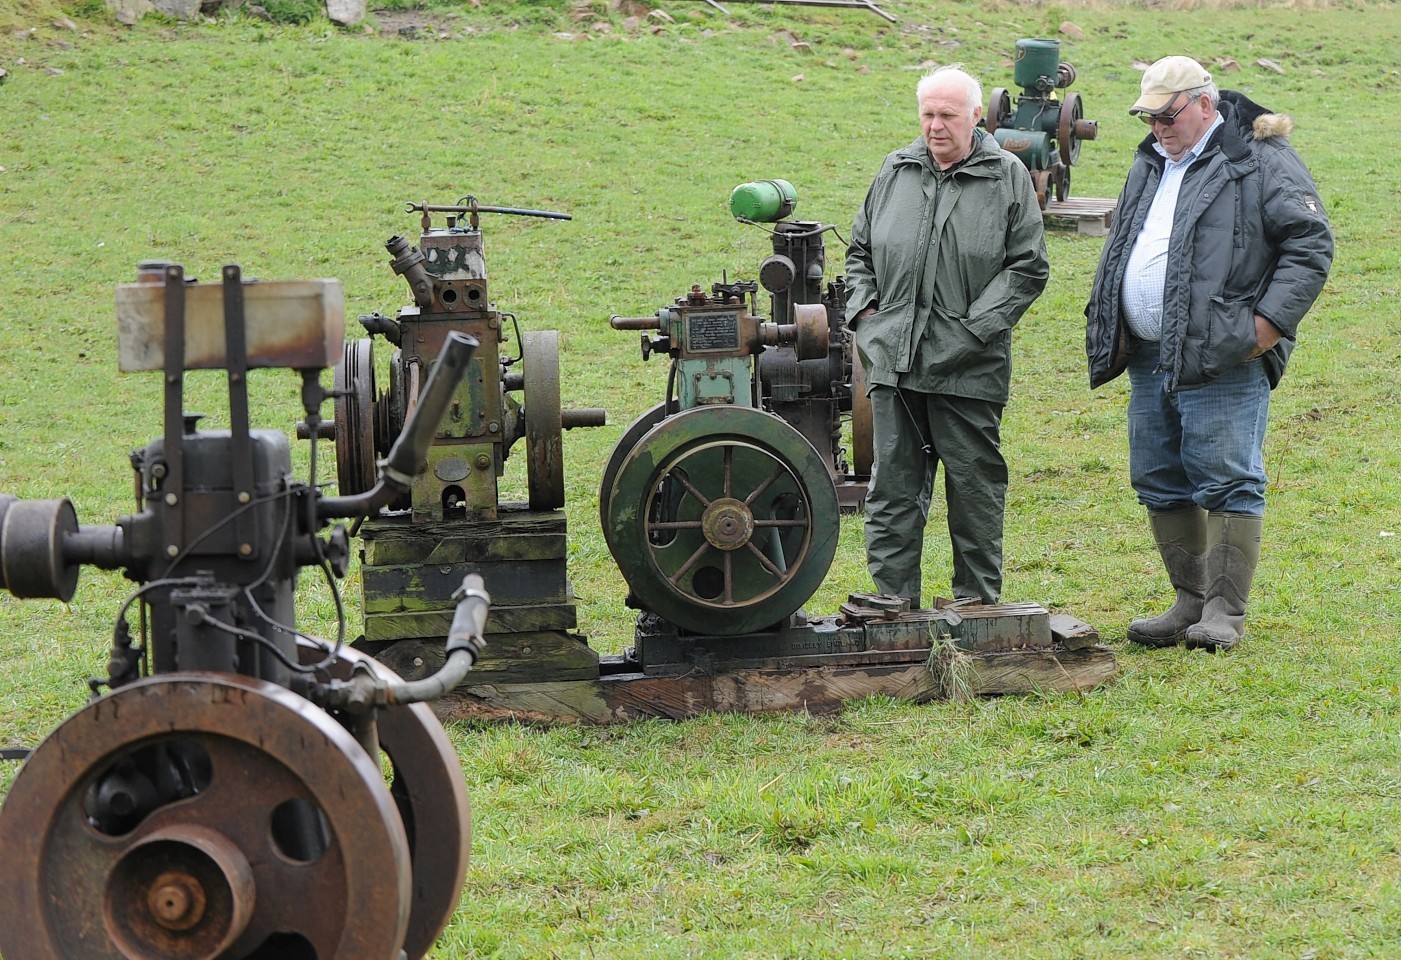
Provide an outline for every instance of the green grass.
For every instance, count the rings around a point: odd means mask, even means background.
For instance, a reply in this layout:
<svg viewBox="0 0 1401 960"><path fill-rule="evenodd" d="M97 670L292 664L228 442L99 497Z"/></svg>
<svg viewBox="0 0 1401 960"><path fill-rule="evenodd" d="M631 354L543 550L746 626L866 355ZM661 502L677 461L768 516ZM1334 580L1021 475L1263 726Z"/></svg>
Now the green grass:
<svg viewBox="0 0 1401 960"><path fill-rule="evenodd" d="M1122 643L1127 619L1165 603L1167 589L1127 481L1122 384L1091 394L1085 386L1082 309L1101 241L1058 231L1048 238L1053 280L1016 333L1016 377L1003 431L1011 470L1006 597L1063 608L1096 625L1120 653L1121 680L1087 695L918 706L873 700L838 717L728 717L603 729L454 728L476 809L475 855L463 902L437 957L1248 957L1383 958L1401 955L1401 719L1398 398L1399 181L1392 146L1401 140L1401 14L1393 4L1246 5L892 4L896 27L866 13L733 5L727 20L700 3L666 5L675 22L633 32L601 2L579 23L565 4L486 1L481 8L434 6L416 40L313 23L279 28L234 12L198 27L150 20L119 30L87 7L29 3L0 12L0 272L0 490L28 499L71 495L84 523L107 523L131 508L126 453L160 433L159 382L114 372L112 291L144 258L172 258L206 279L233 261L253 277L339 277L351 316L408 302L381 242L417 230L402 202L457 200L567 210L573 221L484 220L494 298L528 329L559 329L565 405L607 407L611 426L565 434L571 568L584 633L609 652L631 641L623 585L597 528L594 482L626 423L660 398L665 368L640 361L634 336L609 330L608 315L650 313L691 286L754 271L768 251L764 234L731 222L723 206L734 183L779 175L798 185L801 216L847 226L882 155L916 136L912 88L923 61L961 61L992 86L1009 84L1012 43L1075 20L1087 38L1062 45L1100 139L1084 146L1073 193L1114 196L1142 127L1124 113L1138 86L1132 62L1180 52L1243 65L1223 81L1297 120L1295 142L1312 168L1338 234L1338 261L1275 402L1266 454L1273 490L1246 645L1230 656L1141 652ZM34 743L85 701L85 678L102 671L111 616L130 584L89 570L72 605L0 598L0 743ZM808 609L831 612L849 591L868 589L858 521L844 520L837 560ZM259 372L254 425L286 429L299 415L293 373ZM330 595L309 573L301 607L303 627L333 630ZM927 535L926 583L935 590L949 578L941 515ZM221 416L220 380L194 377L192 406Z"/></svg>

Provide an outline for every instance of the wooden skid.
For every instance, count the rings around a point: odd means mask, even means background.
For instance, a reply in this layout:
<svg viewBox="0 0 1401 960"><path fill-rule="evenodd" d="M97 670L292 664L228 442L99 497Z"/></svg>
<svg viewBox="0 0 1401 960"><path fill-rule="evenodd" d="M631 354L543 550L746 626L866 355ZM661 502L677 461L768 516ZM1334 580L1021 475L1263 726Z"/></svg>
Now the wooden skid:
<svg viewBox="0 0 1401 960"><path fill-rule="evenodd" d="M1069 197L1062 201L1049 200L1043 212L1043 220L1049 222L1056 221L1075 224L1078 233L1089 236L1106 236L1113 221L1113 214L1118 200L1105 198L1085 198Z"/></svg>
<svg viewBox="0 0 1401 960"><path fill-rule="evenodd" d="M580 637L560 631L540 631L489 635L484 649L471 674L473 684L493 682L527 683L539 681L595 680L600 676L599 657ZM406 679L419 679L435 673L445 662L444 641L440 638L401 640L372 650L375 657Z"/></svg>
<svg viewBox="0 0 1401 960"><path fill-rule="evenodd" d="M457 605L452 595L468 572L482 574L493 601L486 629L487 635L573 630L577 625L576 609L566 570L566 523L562 511L533 511L505 504L497 519L487 520L410 523L404 516L374 520L363 527L362 575L366 641L374 642L445 637Z"/></svg>
<svg viewBox="0 0 1401 960"><path fill-rule="evenodd" d="M943 698L1084 691L1114 678L1118 667L1111 649L1093 644L1076 650L1054 649L983 653L969 653L950 647L931 657L929 651L876 651L866 653L867 662L859 662L860 654L832 654L828 663L820 656L706 674L695 670L677 675L617 673L590 680L525 683L483 683L470 674L467 684L433 706L443 720L511 720L520 722L605 724L650 718L683 719L710 713L806 712L820 714L839 712L845 702L875 696L887 696L919 702Z"/></svg>

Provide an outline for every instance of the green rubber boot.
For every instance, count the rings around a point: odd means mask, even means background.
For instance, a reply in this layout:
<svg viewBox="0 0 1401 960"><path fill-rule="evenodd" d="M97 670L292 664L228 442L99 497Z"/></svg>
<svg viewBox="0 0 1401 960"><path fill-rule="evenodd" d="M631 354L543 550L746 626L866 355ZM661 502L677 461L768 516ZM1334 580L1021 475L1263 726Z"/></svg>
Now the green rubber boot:
<svg viewBox="0 0 1401 960"><path fill-rule="evenodd" d="M1229 649L1240 641L1244 633L1244 620L1248 598L1258 561L1263 527L1263 517L1231 513L1212 512L1207 519L1206 597L1200 621L1187 630L1186 645L1191 648L1215 651Z"/></svg>
<svg viewBox="0 0 1401 960"><path fill-rule="evenodd" d="M1206 582L1207 512L1196 507L1181 510L1149 513L1150 525L1170 581L1176 592L1176 600L1168 611L1156 617L1135 620L1130 623L1127 633L1129 641L1145 646L1158 648L1175 646L1186 639L1188 628L1198 623L1202 615Z"/></svg>

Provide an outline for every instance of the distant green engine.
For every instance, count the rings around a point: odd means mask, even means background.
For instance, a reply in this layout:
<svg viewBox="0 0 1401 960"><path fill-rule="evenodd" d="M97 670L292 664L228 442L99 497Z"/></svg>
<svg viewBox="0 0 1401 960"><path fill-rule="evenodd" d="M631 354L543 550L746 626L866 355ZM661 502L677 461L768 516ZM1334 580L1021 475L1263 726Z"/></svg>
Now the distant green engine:
<svg viewBox="0 0 1401 960"><path fill-rule="evenodd" d="M1015 44L1014 83L1022 88L1013 111L1011 96L1006 88L995 88L990 96L984 119L985 126L1003 148L1017 156L1031 173L1040 205L1044 210L1053 188L1058 201L1069 197L1071 167L1078 158L1081 141L1096 139L1097 122L1084 119L1079 93L1056 94L1073 84L1076 76L1074 66L1059 59L1059 41L1052 39L1022 39Z"/></svg>

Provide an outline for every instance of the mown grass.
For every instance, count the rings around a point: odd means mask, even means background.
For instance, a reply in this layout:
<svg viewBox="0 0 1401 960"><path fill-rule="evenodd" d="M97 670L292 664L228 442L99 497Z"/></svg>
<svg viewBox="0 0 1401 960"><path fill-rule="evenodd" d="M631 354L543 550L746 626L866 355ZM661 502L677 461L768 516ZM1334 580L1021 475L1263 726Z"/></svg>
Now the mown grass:
<svg viewBox="0 0 1401 960"><path fill-rule="evenodd" d="M1006 596L1063 608L1096 625L1120 653L1120 682L1085 695L915 706L882 701L854 704L842 717L723 717L613 729L454 728L476 807L476 851L464 901L438 957L1142 957L1392 957L1401 952L1398 593L1397 292L1400 188L1389 146L1401 140L1401 14L1389 3L1273 6L891 3L898 26L858 12L733 6L727 20L700 3L665 6L675 21L633 33L603 3L577 22L564 4L485 2L481 8L436 7L413 40L315 24L280 28L233 13L196 27L150 20L120 31L78 8L31 3L0 13L0 199L0 490L27 498L71 495L85 523L106 523L131 507L126 452L160 433L159 383L115 374L111 292L146 257L173 258L206 278L232 260L256 277L339 277L352 315L407 302L380 244L417 226L401 203L476 195L484 202L568 210L574 221L485 220L494 298L528 329L560 329L566 405L607 406L610 427L565 434L571 566L583 630L605 651L630 642L622 585L597 528L595 478L623 427L661 396L664 369L605 323L608 314L650 312L694 284L754 272L768 244L724 214L729 188L746 178L784 176L799 186L801 215L846 227L881 156L914 137L912 86L924 61L961 61L992 85L1010 85L1011 44L1075 20L1087 37L1063 45L1101 139L1085 145L1073 192L1112 197L1142 128L1123 113L1138 85L1132 62L1179 51L1243 65L1224 82L1297 119L1296 137L1335 222L1339 258L1275 402L1267 451L1272 502L1246 646L1228 657L1142 652L1122 644L1126 620L1165 601L1165 583L1125 479L1124 388L1085 389L1081 310L1101 241L1061 231L1051 234L1052 284L1016 334L1017 373L1004 431L1011 472ZM0 742L32 744L83 702L86 677L101 671L112 613L130 585L88 570L73 605L0 598ZM866 582L858 521L846 519L836 563L808 608L825 612ZM286 428L298 415L294 375L267 371L254 378L256 426ZM302 625L332 631L330 595L307 576ZM929 592L948 582L939 516L926 537ZM192 404L221 422L221 381L197 377Z"/></svg>

